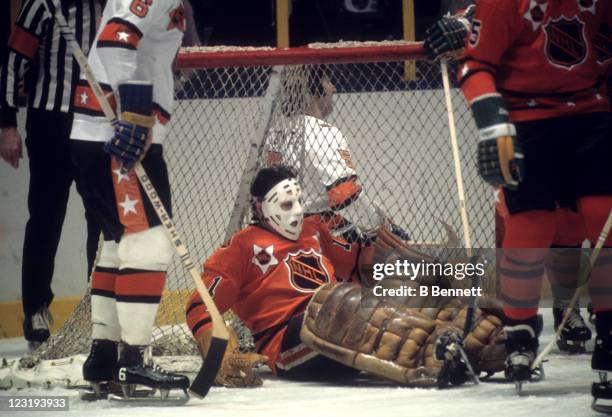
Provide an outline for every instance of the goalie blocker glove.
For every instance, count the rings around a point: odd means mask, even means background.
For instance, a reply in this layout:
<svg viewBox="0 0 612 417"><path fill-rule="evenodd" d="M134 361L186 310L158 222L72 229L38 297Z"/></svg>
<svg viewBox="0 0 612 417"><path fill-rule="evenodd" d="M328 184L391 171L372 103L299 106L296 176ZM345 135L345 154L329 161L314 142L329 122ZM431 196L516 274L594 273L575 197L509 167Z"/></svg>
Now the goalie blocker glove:
<svg viewBox="0 0 612 417"><path fill-rule="evenodd" d="M479 131L478 156L478 172L485 181L494 186L504 186L508 188L516 188L521 181L524 174L523 153L516 139L516 128L509 120L508 113L504 106L502 97L497 93L483 95L473 100L471 106L475 121Z"/></svg>
<svg viewBox="0 0 612 417"><path fill-rule="evenodd" d="M114 124L114 135L104 146L105 151L118 159L126 170L132 169L137 162L142 159L148 147L150 130L155 125L155 119L152 115L153 87L149 81L128 81L118 85L119 100L121 108L121 119Z"/></svg>
<svg viewBox="0 0 612 417"><path fill-rule="evenodd" d="M463 50L466 39L471 31L471 20L474 14L475 6L471 5L462 13L452 16L448 15L444 16L426 30L424 42L423 46L429 58L433 60L439 60L445 58L454 58L460 55Z"/></svg>

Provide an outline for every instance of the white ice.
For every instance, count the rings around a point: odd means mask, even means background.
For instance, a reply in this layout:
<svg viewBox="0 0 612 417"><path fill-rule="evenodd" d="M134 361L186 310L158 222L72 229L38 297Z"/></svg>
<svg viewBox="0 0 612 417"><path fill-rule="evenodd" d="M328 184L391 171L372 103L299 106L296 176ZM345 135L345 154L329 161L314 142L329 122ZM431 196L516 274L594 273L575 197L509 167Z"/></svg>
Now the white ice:
<svg viewBox="0 0 612 417"><path fill-rule="evenodd" d="M213 388L204 400L192 399L185 405L179 407L131 406L105 401L90 403L80 401L76 391L56 388L50 390L38 389L9 390L0 392L0 396L48 395L69 396L69 412L46 412L40 415L48 416L66 414L77 417L104 416L153 417L163 416L198 417L247 417L287 415L291 417L335 416L422 417L436 416L447 417L461 416L472 417L483 416L498 417L531 416L570 417L602 416L590 409L590 386L597 376L590 370L590 355L593 345L592 341L587 344L587 354L571 356L562 354L555 348L545 366L546 376L544 381L524 385L524 396L518 397L513 385L502 381L502 374L495 375L490 382L482 382L478 387L471 384L445 390L400 388L388 384L367 380L355 386L290 382L277 379L266 373L263 387L255 389L239 389ZM15 357L22 354L26 346L20 339L2 339L0 343L0 357ZM540 341L542 345L552 339L552 315L550 309L544 309L545 329ZM31 413L3 411L0 415L26 416Z"/></svg>

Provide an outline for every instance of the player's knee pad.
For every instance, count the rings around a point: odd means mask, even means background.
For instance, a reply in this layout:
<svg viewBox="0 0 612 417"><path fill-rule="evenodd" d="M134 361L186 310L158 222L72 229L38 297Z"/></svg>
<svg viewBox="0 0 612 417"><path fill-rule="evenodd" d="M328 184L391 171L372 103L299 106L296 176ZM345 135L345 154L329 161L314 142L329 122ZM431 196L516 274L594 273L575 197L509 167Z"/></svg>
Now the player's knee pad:
<svg viewBox="0 0 612 417"><path fill-rule="evenodd" d="M103 243L98 260L96 264L97 267L112 268L118 268L120 264L120 261L118 253L118 248L119 244L112 240L104 241Z"/></svg>
<svg viewBox="0 0 612 417"><path fill-rule="evenodd" d="M165 271L171 262L174 251L173 245L162 226L157 226L143 231L124 235L119 243L118 252L120 260L120 269L129 268L156 271Z"/></svg>
<svg viewBox="0 0 612 417"><path fill-rule="evenodd" d="M533 210L511 215L505 218L505 232L503 244L503 248L549 248L553 241L556 229L556 219L554 211L540 210Z"/></svg>
<svg viewBox="0 0 612 417"><path fill-rule="evenodd" d="M608 195L603 195L599 196L593 196L583 197L578 200L578 204L579 210L583 217L588 239L594 244L596 243L606 222L612 208L612 196ZM609 233L604 246L612 246L612 233Z"/></svg>

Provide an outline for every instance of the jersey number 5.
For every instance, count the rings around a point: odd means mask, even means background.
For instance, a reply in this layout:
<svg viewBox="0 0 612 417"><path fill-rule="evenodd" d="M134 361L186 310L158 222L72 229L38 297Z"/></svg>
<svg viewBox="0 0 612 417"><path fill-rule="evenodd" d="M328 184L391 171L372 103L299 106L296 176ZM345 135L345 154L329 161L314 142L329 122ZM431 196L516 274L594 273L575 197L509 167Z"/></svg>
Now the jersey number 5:
<svg viewBox="0 0 612 417"><path fill-rule="evenodd" d="M149 6L151 5L153 0L133 0L130 6L130 11L137 16L141 18L144 18L147 14L149 10Z"/></svg>

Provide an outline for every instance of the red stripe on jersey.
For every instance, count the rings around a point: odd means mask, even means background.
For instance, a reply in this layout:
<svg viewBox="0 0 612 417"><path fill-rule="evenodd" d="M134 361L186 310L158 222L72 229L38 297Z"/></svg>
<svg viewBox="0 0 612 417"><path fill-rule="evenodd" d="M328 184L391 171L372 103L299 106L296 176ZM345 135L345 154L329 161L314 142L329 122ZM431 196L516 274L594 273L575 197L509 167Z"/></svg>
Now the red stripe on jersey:
<svg viewBox="0 0 612 417"><path fill-rule="evenodd" d="M8 46L20 54L30 59L34 56L39 46L39 41L38 37L19 26L14 25L9 39Z"/></svg>
<svg viewBox="0 0 612 417"><path fill-rule="evenodd" d="M166 278L166 273L158 271L143 271L141 272L122 274L121 273L117 276L115 290L117 296L161 296L164 289Z"/></svg>
<svg viewBox="0 0 612 417"><path fill-rule="evenodd" d="M497 93L494 76L484 66L477 70L467 69L468 72L466 76L462 77L461 82L461 88L469 104L479 97L488 94ZM464 64L463 68L469 68L468 65L472 65L472 62Z"/></svg>
<svg viewBox="0 0 612 417"><path fill-rule="evenodd" d="M115 288L116 274L112 273L97 271L97 270L93 272L92 277L91 287L92 291L97 290L115 293Z"/></svg>
<svg viewBox="0 0 612 417"><path fill-rule="evenodd" d="M87 114L91 116L104 116L101 106L92 89L86 81L81 81L75 88L73 103L76 112ZM101 85L101 87L112 109L116 112L116 103L114 94L109 86Z"/></svg>
<svg viewBox="0 0 612 417"><path fill-rule="evenodd" d="M144 202L136 174L132 170L126 173L122 173L120 163L114 158L111 159L111 175L112 175L118 214L121 224L125 226L125 233L133 233L146 230L150 227L144 208Z"/></svg>
<svg viewBox="0 0 612 417"><path fill-rule="evenodd" d="M108 21L108 22L102 30L98 39L98 47L118 47L132 50L136 50L139 42L142 37L142 33L137 27L125 20L115 18Z"/></svg>

